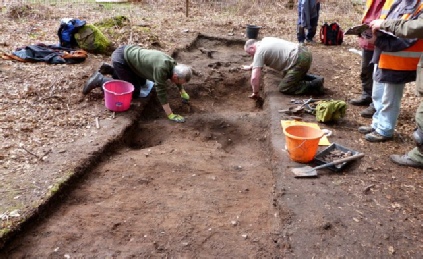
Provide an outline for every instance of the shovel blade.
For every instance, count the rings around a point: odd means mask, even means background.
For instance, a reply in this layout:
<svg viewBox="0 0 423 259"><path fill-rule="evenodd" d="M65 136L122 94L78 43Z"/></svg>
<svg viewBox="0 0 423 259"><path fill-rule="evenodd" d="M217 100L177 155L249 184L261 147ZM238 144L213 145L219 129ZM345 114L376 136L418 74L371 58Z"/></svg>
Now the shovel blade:
<svg viewBox="0 0 423 259"><path fill-rule="evenodd" d="M294 174L296 178L305 177L316 177L318 176L317 172L314 168L309 166L304 166L306 167L297 168L293 168L292 171Z"/></svg>

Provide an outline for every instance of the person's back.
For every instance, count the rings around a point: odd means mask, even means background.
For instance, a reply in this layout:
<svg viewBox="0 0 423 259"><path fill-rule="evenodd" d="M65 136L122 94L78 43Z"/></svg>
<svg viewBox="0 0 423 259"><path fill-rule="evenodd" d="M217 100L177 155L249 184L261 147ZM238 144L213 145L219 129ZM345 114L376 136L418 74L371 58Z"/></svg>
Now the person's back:
<svg viewBox="0 0 423 259"><path fill-rule="evenodd" d="M125 59L130 67L137 73L142 76L158 84L162 84L171 77L173 68L177 64L171 57L161 51L148 49L144 49L136 45L131 46L127 46L125 49Z"/></svg>
<svg viewBox="0 0 423 259"><path fill-rule="evenodd" d="M273 37L264 37L261 41L257 51L254 56L253 67L264 67L264 65L268 66L273 69L280 71L286 70L292 67L295 63L298 57L298 44L296 43Z"/></svg>

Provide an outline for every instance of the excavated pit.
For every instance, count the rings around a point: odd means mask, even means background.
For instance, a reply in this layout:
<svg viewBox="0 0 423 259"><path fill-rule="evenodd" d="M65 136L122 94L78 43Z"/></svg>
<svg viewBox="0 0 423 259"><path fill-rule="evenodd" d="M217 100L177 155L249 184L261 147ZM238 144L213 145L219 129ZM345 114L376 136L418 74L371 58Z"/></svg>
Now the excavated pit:
<svg viewBox="0 0 423 259"><path fill-rule="evenodd" d="M243 40L220 39L200 35L187 49L172 53L178 63L186 63L194 68L195 75L185 87L191 98L190 104L182 103L176 87L169 88L168 95L173 112L185 116L186 123L176 123L168 120L154 93L140 115L135 117L135 121L113 145L109 145L108 151L93 160L89 170L64 192L62 191L56 207L47 216L20 235L3 250L10 256L20 256L30 254L35 257L91 256L100 257L196 257L201 254L225 258L231 257L270 256L280 254L280 236L272 234L278 220L274 216L277 211L273 202L273 180L269 151L269 120L266 111L257 107L254 101L248 98L251 89L249 84L250 72L241 70L242 65L251 64L251 59L243 50Z"/></svg>

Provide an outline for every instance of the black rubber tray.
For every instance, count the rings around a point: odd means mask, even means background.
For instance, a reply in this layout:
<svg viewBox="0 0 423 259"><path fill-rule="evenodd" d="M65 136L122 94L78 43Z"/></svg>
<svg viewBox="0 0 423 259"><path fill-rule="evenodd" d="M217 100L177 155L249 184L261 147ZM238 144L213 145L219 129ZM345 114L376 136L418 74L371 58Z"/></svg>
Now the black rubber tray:
<svg viewBox="0 0 423 259"><path fill-rule="evenodd" d="M317 154L316 155L314 159L315 163L320 164L318 165L326 164L333 161L326 162L324 159L327 155L337 149L343 152L351 152L352 155L356 155L360 153L359 152L345 147L336 143L334 143L329 146ZM341 171L352 162L357 161L355 160L346 162L340 164L327 167L328 168L332 170L337 172Z"/></svg>

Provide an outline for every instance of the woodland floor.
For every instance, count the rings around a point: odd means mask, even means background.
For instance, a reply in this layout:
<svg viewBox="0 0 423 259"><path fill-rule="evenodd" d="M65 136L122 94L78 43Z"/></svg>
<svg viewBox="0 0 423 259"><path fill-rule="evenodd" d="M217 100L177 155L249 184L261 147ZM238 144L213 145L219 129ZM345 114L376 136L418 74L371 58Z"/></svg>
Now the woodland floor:
<svg viewBox="0 0 423 259"><path fill-rule="evenodd" d="M80 92L89 75L110 57L91 54L85 62L77 65L54 65L1 61L0 116L2 141L0 155L0 209L2 233L6 237L24 222L23 228L1 247L0 258L307 258L423 258L423 207L421 201L423 182L420 170L397 166L389 161L389 154L402 154L413 147L411 136L414 126L414 115L419 99L414 96L411 83L407 87L394 141L377 144L368 143L356 130L360 125L368 125L371 121L358 115L363 107L349 106L345 117L335 124L320 124L321 128L332 129L331 141L364 153L365 157L338 174L326 169L319 170L319 178L295 179L290 168L299 165L289 159L284 149L284 138L279 121L286 118L279 110L293 107L292 99L302 100L310 96L284 96L277 91L278 75L266 69L263 81L264 106L261 110L247 97L250 92L249 72L239 69L252 61L243 51L245 23L264 24L260 37L272 35L295 40L292 26L281 30L279 25L296 18L294 12L281 6L277 14L267 13L251 21L243 17L214 17L193 7L191 16L198 18L185 18L181 9L156 9L154 14L137 6L130 10L144 18L135 22L150 29L141 34L118 27L119 35L132 35L127 38L113 38L118 43L133 42L172 53L178 61L193 66L198 73L186 87L191 97L190 105L182 104L175 88L169 89L171 106L175 112L186 117L186 123L176 124L167 120L154 94L146 101L133 101L130 111L114 115L104 107L103 94L97 89L85 97ZM348 50L356 47L354 40L347 39L342 46L329 47L320 44L308 45L313 54L311 73L324 76L327 93L324 97L348 101L360 94L360 56ZM0 50L7 53L19 46L39 42L56 43L55 34L57 21L62 17L51 11L60 7L40 6L18 18L5 9L1 17L9 22L0 24ZM83 12L66 14L90 21L92 16L97 20L117 14L105 12L103 5L91 5ZM29 24L21 21L38 14L41 22ZM314 117L308 114L298 114L306 121L314 122ZM215 50L210 58L199 49ZM275 22L269 16L281 17L281 13L288 14ZM101 126L96 128L95 117Z"/></svg>

